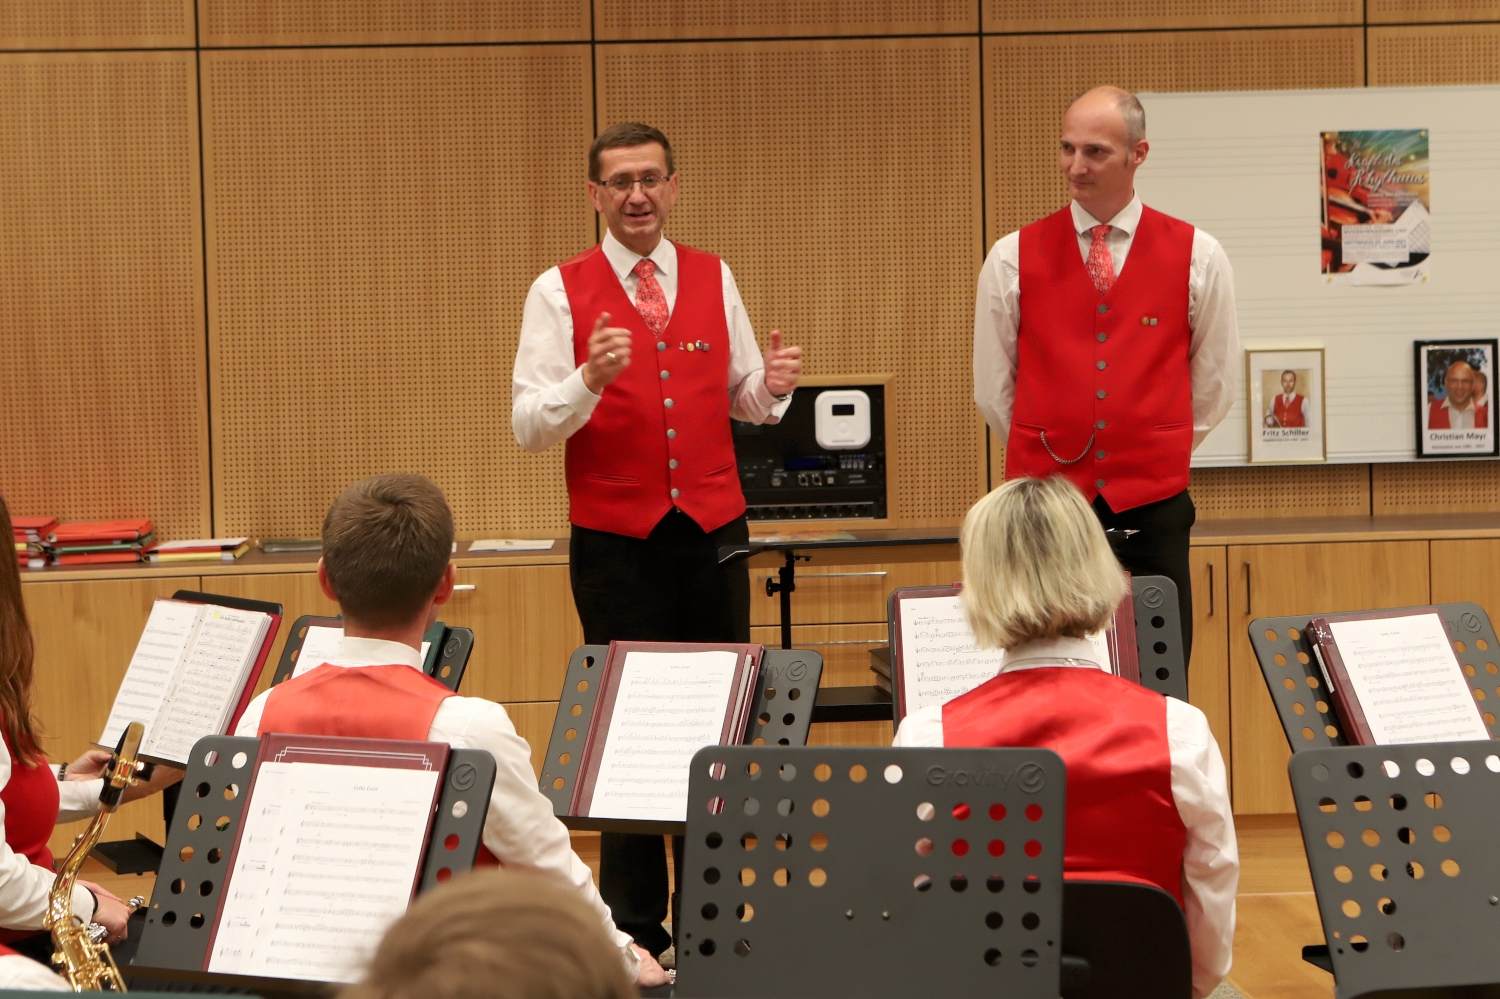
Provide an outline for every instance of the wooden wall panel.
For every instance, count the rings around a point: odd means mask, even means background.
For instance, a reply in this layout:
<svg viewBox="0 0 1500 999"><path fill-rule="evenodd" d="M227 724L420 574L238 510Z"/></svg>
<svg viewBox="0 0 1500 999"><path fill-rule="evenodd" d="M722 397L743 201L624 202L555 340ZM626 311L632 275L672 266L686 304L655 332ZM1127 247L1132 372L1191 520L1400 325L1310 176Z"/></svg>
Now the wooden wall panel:
<svg viewBox="0 0 1500 999"><path fill-rule="evenodd" d="M1200 520L1260 517L1267 518L1305 516L1364 516L1370 513L1370 465L1263 466L1192 469L1190 490Z"/></svg>
<svg viewBox="0 0 1500 999"><path fill-rule="evenodd" d="M1360 0L1226 0L1217 3L1198 0L1011 0L983 0L985 32L1011 32L1137 30L1359 24L1363 18Z"/></svg>
<svg viewBox="0 0 1500 999"><path fill-rule="evenodd" d="M845 36L976 32L978 14L974 3L961 0L755 0L716 4L713 0L674 0L644 5L625 0L598 0L594 7L595 27L598 40L704 39Z"/></svg>
<svg viewBox="0 0 1500 999"><path fill-rule="evenodd" d="M1500 82L1500 24L1438 25L1418 27L1372 28L1369 32L1370 85L1375 86L1397 86L1491 84Z"/></svg>
<svg viewBox="0 0 1500 999"><path fill-rule="evenodd" d="M1062 113L1079 92L1105 82L1140 91L1231 90L1359 86L1363 81L1363 38L1359 28L1228 31L1224 32L1138 33L985 38L986 179L988 194L988 239L991 243L1020 226L1052 212L1067 202L1057 162L1056 148Z"/></svg>
<svg viewBox="0 0 1500 999"><path fill-rule="evenodd" d="M1366 17L1370 23L1422 23L1500 20L1500 3L1495 0L1368 0ZM1465 32L1471 29L1461 28Z"/></svg>
<svg viewBox="0 0 1500 999"><path fill-rule="evenodd" d="M1500 511L1500 463L1492 461L1465 462L1427 462L1380 464L1372 466L1373 511L1376 515L1395 514L1482 512Z"/></svg>
<svg viewBox="0 0 1500 999"><path fill-rule="evenodd" d="M200 0L202 43L205 47L398 44L539 41L587 41L589 36L590 0L341 0Z"/></svg>
<svg viewBox="0 0 1500 999"><path fill-rule="evenodd" d="M5 0L0 6L0 49L8 50L190 47L194 45L194 0Z"/></svg>
<svg viewBox="0 0 1500 999"><path fill-rule="evenodd" d="M205 52L203 98L217 530L220 534L316 534L329 501L350 482L381 471L422 471L443 486L455 510L459 535L481 536L513 529L559 529L567 523L561 446L541 457L521 453L510 428L510 380L525 293L537 274L594 242L583 186L591 123L587 48L582 46Z"/></svg>
<svg viewBox="0 0 1500 999"><path fill-rule="evenodd" d="M16 514L49 514L72 519L114 516L151 516L163 536L201 537L209 528L201 226L194 56L190 53L0 55L0 328L5 374L0 386L0 486Z"/></svg>
<svg viewBox="0 0 1500 999"><path fill-rule="evenodd" d="M683 191L667 230L673 238L723 255L732 269L762 341L773 326L804 347L809 374L894 371L901 441L895 473L899 486L897 517L906 525L955 523L985 488L975 452L982 447L982 424L973 406L971 364L974 279L980 263L979 101L977 43L973 38L599 46L597 113L601 128L623 119L654 122L673 140Z"/></svg>

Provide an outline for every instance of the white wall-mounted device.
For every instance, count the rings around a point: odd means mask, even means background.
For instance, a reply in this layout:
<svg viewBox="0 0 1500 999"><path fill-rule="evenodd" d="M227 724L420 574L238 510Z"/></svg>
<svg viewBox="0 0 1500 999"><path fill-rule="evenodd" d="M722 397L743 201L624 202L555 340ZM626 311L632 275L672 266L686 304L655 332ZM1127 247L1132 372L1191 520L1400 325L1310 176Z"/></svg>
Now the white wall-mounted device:
<svg viewBox="0 0 1500 999"><path fill-rule="evenodd" d="M815 437L819 446L829 449L851 449L865 447L871 439L871 406L869 396L862 390L825 389L815 399Z"/></svg>

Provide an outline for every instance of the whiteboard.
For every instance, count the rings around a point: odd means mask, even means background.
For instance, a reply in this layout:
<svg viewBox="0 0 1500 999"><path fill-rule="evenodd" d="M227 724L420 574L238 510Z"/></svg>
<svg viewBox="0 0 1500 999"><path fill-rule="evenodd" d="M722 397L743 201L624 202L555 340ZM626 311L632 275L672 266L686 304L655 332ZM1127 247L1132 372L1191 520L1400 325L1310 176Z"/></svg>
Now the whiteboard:
<svg viewBox="0 0 1500 999"><path fill-rule="evenodd" d="M1136 188L1145 204L1196 225L1221 241L1234 269L1242 348L1324 347L1328 462L1400 462L1416 458L1412 344L1414 340L1495 337L1500 333L1500 86L1158 94L1139 95L1146 109L1150 152L1137 177ZM1320 271L1320 134L1326 131L1420 128L1430 130L1431 255L1424 265L1431 278L1405 287L1353 287L1330 283ZM1246 390L1241 357L1235 406L1193 455L1194 466L1240 465L1247 462Z"/></svg>

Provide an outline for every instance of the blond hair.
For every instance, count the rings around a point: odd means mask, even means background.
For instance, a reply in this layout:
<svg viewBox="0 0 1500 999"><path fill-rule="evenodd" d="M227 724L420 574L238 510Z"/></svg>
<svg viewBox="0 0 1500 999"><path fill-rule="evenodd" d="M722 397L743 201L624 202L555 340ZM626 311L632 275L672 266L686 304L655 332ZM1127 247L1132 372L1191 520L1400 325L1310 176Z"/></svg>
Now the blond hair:
<svg viewBox="0 0 1500 999"><path fill-rule="evenodd" d="M1045 479L1019 478L1007 482L978 501L968 512L961 533L964 585L961 596L965 615L981 647L1007 649L1024 643L1063 637L1081 638L1103 629L1128 589L1120 566L1110 548L1101 525L1078 490L1064 477Z"/></svg>
<svg viewBox="0 0 1500 999"><path fill-rule="evenodd" d="M618 949L609 938L599 917L560 876L539 870L512 869L476 871L422 895L385 934L361 982L343 989L338 999L635 999L637 994Z"/></svg>

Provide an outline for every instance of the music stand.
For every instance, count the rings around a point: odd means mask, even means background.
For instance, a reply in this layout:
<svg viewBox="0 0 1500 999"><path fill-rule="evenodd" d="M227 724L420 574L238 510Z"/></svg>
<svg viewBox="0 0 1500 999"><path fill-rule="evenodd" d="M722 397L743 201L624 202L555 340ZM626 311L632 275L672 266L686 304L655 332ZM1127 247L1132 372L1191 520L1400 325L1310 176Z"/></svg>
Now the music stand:
<svg viewBox="0 0 1500 999"><path fill-rule="evenodd" d="M1306 634L1308 622L1324 613L1304 614L1255 619L1248 627L1250 641L1292 752L1348 744ZM1457 654L1478 700L1486 697L1484 685L1500 683L1500 643L1484 609L1471 601L1435 605L1453 641L1463 643L1464 651ZM1484 709L1484 720L1492 736L1500 736L1495 713Z"/></svg>
<svg viewBox="0 0 1500 999"><path fill-rule="evenodd" d="M1057 999L1062 939L1065 768L1060 757L1046 749L781 747L705 747L692 762L678 949L678 994L731 999L777 995L792 999L860 999L942 993Z"/></svg>
<svg viewBox="0 0 1500 999"><path fill-rule="evenodd" d="M183 783L196 807L201 801L201 820L195 827L187 820L174 822L168 832L167 847L134 962L124 970L132 976L155 980L180 981L305 994L326 994L327 983L265 977L217 974L205 971L222 886L238 831L259 744L258 738L211 736L196 742ZM479 846L496 770L495 759L485 750L455 748L451 751L430 833L418 889L420 893L472 868Z"/></svg>
<svg viewBox="0 0 1500 999"><path fill-rule="evenodd" d="M437 679L456 693L463 677L473 648L474 635L471 629L450 626L437 621L423 637L431 645L423 665L423 672ZM342 618L313 615L303 615L294 622L273 678L272 685L277 685L293 676L309 627L343 628Z"/></svg>
<svg viewBox="0 0 1500 999"><path fill-rule="evenodd" d="M1288 768L1327 947L1304 949L1304 958L1334 973L1338 999L1377 995L1415 999L1500 995L1500 950L1494 946L1500 923L1500 855L1494 848L1494 830L1500 822L1500 756L1494 742L1482 741L1372 746L1343 746L1308 749L1293 753Z"/></svg>
<svg viewBox="0 0 1500 999"><path fill-rule="evenodd" d="M539 783L540 790L553 802L554 812L569 829L683 835L685 823L627 819L606 819L570 815L573 791L598 691L597 677L608 653L609 645L584 645L571 655ZM805 746L812 717L815 695L822 673L822 656L811 651L766 649L758 678L750 722L745 733L746 745Z"/></svg>
<svg viewBox="0 0 1500 999"><path fill-rule="evenodd" d="M1114 999L1121 996L1151 996L1160 999L1188 999L1192 994L1192 961L1190 940L1183 911L1172 896L1155 885L1109 881L1068 880L1064 886L1063 961L1062 999ZM1076 962L1087 969L1070 982L1070 966Z"/></svg>

